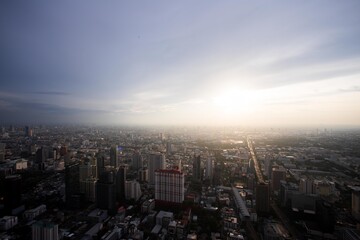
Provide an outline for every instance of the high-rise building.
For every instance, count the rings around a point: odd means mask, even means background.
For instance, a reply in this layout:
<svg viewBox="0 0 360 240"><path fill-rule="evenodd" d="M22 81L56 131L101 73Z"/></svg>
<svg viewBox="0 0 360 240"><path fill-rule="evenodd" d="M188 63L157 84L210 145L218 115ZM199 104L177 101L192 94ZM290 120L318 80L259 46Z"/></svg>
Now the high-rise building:
<svg viewBox="0 0 360 240"><path fill-rule="evenodd" d="M4 161L5 159L5 150L6 144L4 143L0 143L0 161Z"/></svg>
<svg viewBox="0 0 360 240"><path fill-rule="evenodd" d="M200 155L194 157L193 166L193 179L197 180L201 180L202 175L201 172L201 160Z"/></svg>
<svg viewBox="0 0 360 240"><path fill-rule="evenodd" d="M148 168L149 184L154 185L155 183L155 171L159 169L165 169L166 167L165 162L165 158L164 154L160 153L151 153L149 156L148 164Z"/></svg>
<svg viewBox="0 0 360 240"><path fill-rule="evenodd" d="M96 198L97 206L101 209L105 209L109 211L111 213L115 213L116 209L116 192L115 173L112 171L105 171L100 175L100 179L97 181L96 186Z"/></svg>
<svg viewBox="0 0 360 240"><path fill-rule="evenodd" d="M125 192L126 174L126 168L125 166L121 166L117 169L116 178L116 197L117 201L122 202L124 202L125 198Z"/></svg>
<svg viewBox="0 0 360 240"><path fill-rule="evenodd" d="M92 177L92 166L89 164L88 163L84 163L84 164L79 165L79 177L80 181L85 180L90 177Z"/></svg>
<svg viewBox="0 0 360 240"><path fill-rule="evenodd" d="M22 180L21 175L10 175L5 177L4 182L4 191L3 195L4 199L3 198L5 210L7 214L12 214L13 210L21 206L21 182Z"/></svg>
<svg viewBox="0 0 360 240"><path fill-rule="evenodd" d="M39 170L44 170L45 168L45 162L49 156L49 150L48 148L43 146L44 147L42 147L36 151L36 163L38 167Z"/></svg>
<svg viewBox="0 0 360 240"><path fill-rule="evenodd" d="M155 171L155 200L157 201L173 203L182 203L184 199L184 173L177 170L171 170L159 169Z"/></svg>
<svg viewBox="0 0 360 240"><path fill-rule="evenodd" d="M48 221L38 221L32 225L32 240L59 240L58 225Z"/></svg>
<svg viewBox="0 0 360 240"><path fill-rule="evenodd" d="M314 194L315 192L313 186L313 179L309 178L301 178L299 182L299 192L307 194Z"/></svg>
<svg viewBox="0 0 360 240"><path fill-rule="evenodd" d="M99 179L101 175L105 168L105 158L103 154L102 153L98 153L96 157L96 164L97 172L97 176Z"/></svg>
<svg viewBox="0 0 360 240"><path fill-rule="evenodd" d="M360 221L360 190L354 190L352 193L352 206L351 211L353 216L359 221Z"/></svg>
<svg viewBox="0 0 360 240"><path fill-rule="evenodd" d="M142 193L141 190L140 185L137 181L133 180L134 181L126 181L125 186L125 196L127 200L131 200L132 199L136 201L140 198Z"/></svg>
<svg viewBox="0 0 360 240"><path fill-rule="evenodd" d="M280 190L281 182L282 181L286 180L286 170L282 168L277 169L275 168L272 169L271 179L272 187L272 191L278 191Z"/></svg>
<svg viewBox="0 0 360 240"><path fill-rule="evenodd" d="M116 170L119 166L119 161L118 150L118 146L115 145L110 148L110 165L116 168Z"/></svg>
<svg viewBox="0 0 360 240"><path fill-rule="evenodd" d="M25 136L26 137L32 137L33 133L33 131L29 126L25 126L24 130Z"/></svg>
<svg viewBox="0 0 360 240"><path fill-rule="evenodd" d="M265 183L259 183L256 187L256 210L258 214L265 214L269 212L270 208L270 191L269 184Z"/></svg>
<svg viewBox="0 0 360 240"><path fill-rule="evenodd" d="M206 173L205 171L206 178L212 180L213 174L213 160L210 156L207 160L206 165Z"/></svg>
<svg viewBox="0 0 360 240"><path fill-rule="evenodd" d="M169 155L172 153L172 146L171 142L167 142L166 145L166 154Z"/></svg>
<svg viewBox="0 0 360 240"><path fill-rule="evenodd" d="M272 176L272 162L270 157L268 156L270 155L266 155L264 161L264 169L263 173L266 177L271 178Z"/></svg>
<svg viewBox="0 0 360 240"><path fill-rule="evenodd" d="M140 152L139 151L135 151L134 155L133 153L132 162L132 167L134 170L138 170L143 167L143 158Z"/></svg>
<svg viewBox="0 0 360 240"><path fill-rule="evenodd" d="M65 165L65 199L67 207L71 209L78 208L80 207L80 201L81 203L80 194L80 172L79 163L69 163Z"/></svg>
<svg viewBox="0 0 360 240"><path fill-rule="evenodd" d="M146 168L141 168L138 172L138 178L140 182L147 182L148 180L148 169Z"/></svg>
<svg viewBox="0 0 360 240"><path fill-rule="evenodd" d="M84 194L84 197L85 201L92 202L93 204L96 200L96 184L97 180L98 179L90 177L92 178L87 178L87 179L83 181L83 190L82 194Z"/></svg>
<svg viewBox="0 0 360 240"><path fill-rule="evenodd" d="M292 195L297 192L298 192L298 185L296 184L284 181L281 181L281 184L279 192L279 198L281 206L284 207L288 205L289 207Z"/></svg>

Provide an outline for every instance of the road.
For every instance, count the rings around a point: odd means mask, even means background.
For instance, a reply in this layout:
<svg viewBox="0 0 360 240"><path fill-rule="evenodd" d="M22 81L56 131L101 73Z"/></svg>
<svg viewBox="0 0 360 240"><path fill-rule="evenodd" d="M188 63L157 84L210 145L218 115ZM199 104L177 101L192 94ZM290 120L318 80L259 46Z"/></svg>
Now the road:
<svg viewBox="0 0 360 240"><path fill-rule="evenodd" d="M256 155L255 150L252 144L252 140L248 138L247 137L247 141L248 147L250 151L251 157L254 162L255 170L257 178L259 183L264 183L264 179L261 170L260 165L257 159Z"/></svg>

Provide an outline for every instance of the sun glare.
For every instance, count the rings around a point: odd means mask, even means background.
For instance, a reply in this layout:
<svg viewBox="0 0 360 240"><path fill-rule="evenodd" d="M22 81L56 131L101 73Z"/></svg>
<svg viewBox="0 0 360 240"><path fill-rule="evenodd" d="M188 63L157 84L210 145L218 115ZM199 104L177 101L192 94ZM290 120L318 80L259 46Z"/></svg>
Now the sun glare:
<svg viewBox="0 0 360 240"><path fill-rule="evenodd" d="M232 114L236 114L248 112L254 105L254 97L252 93L248 91L243 91L235 89L230 89L232 90L227 90L222 93L222 94L217 96L213 98L213 102L216 107L220 108L221 111L225 113Z"/></svg>

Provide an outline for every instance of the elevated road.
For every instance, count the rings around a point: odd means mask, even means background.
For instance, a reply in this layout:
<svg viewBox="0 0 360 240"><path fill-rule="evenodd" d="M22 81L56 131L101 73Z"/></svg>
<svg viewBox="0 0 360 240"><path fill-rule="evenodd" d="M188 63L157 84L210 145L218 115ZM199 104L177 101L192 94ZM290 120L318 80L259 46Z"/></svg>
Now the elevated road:
<svg viewBox="0 0 360 240"><path fill-rule="evenodd" d="M265 183L261 170L260 165L257 159L254 147L253 146L252 141L251 139L247 137L247 144L250 151L251 157L254 163L255 170L257 178L259 183Z"/></svg>

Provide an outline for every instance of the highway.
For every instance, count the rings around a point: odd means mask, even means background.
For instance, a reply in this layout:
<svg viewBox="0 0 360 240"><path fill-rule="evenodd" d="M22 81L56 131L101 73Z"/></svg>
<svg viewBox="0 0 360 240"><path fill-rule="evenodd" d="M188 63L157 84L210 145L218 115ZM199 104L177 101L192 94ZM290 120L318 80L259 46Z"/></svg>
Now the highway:
<svg viewBox="0 0 360 240"><path fill-rule="evenodd" d="M264 180L259 163L256 156L255 150L252 144L252 140L251 139L247 137L247 144L250 151L251 157L254 163L256 175L259 183L264 183Z"/></svg>

